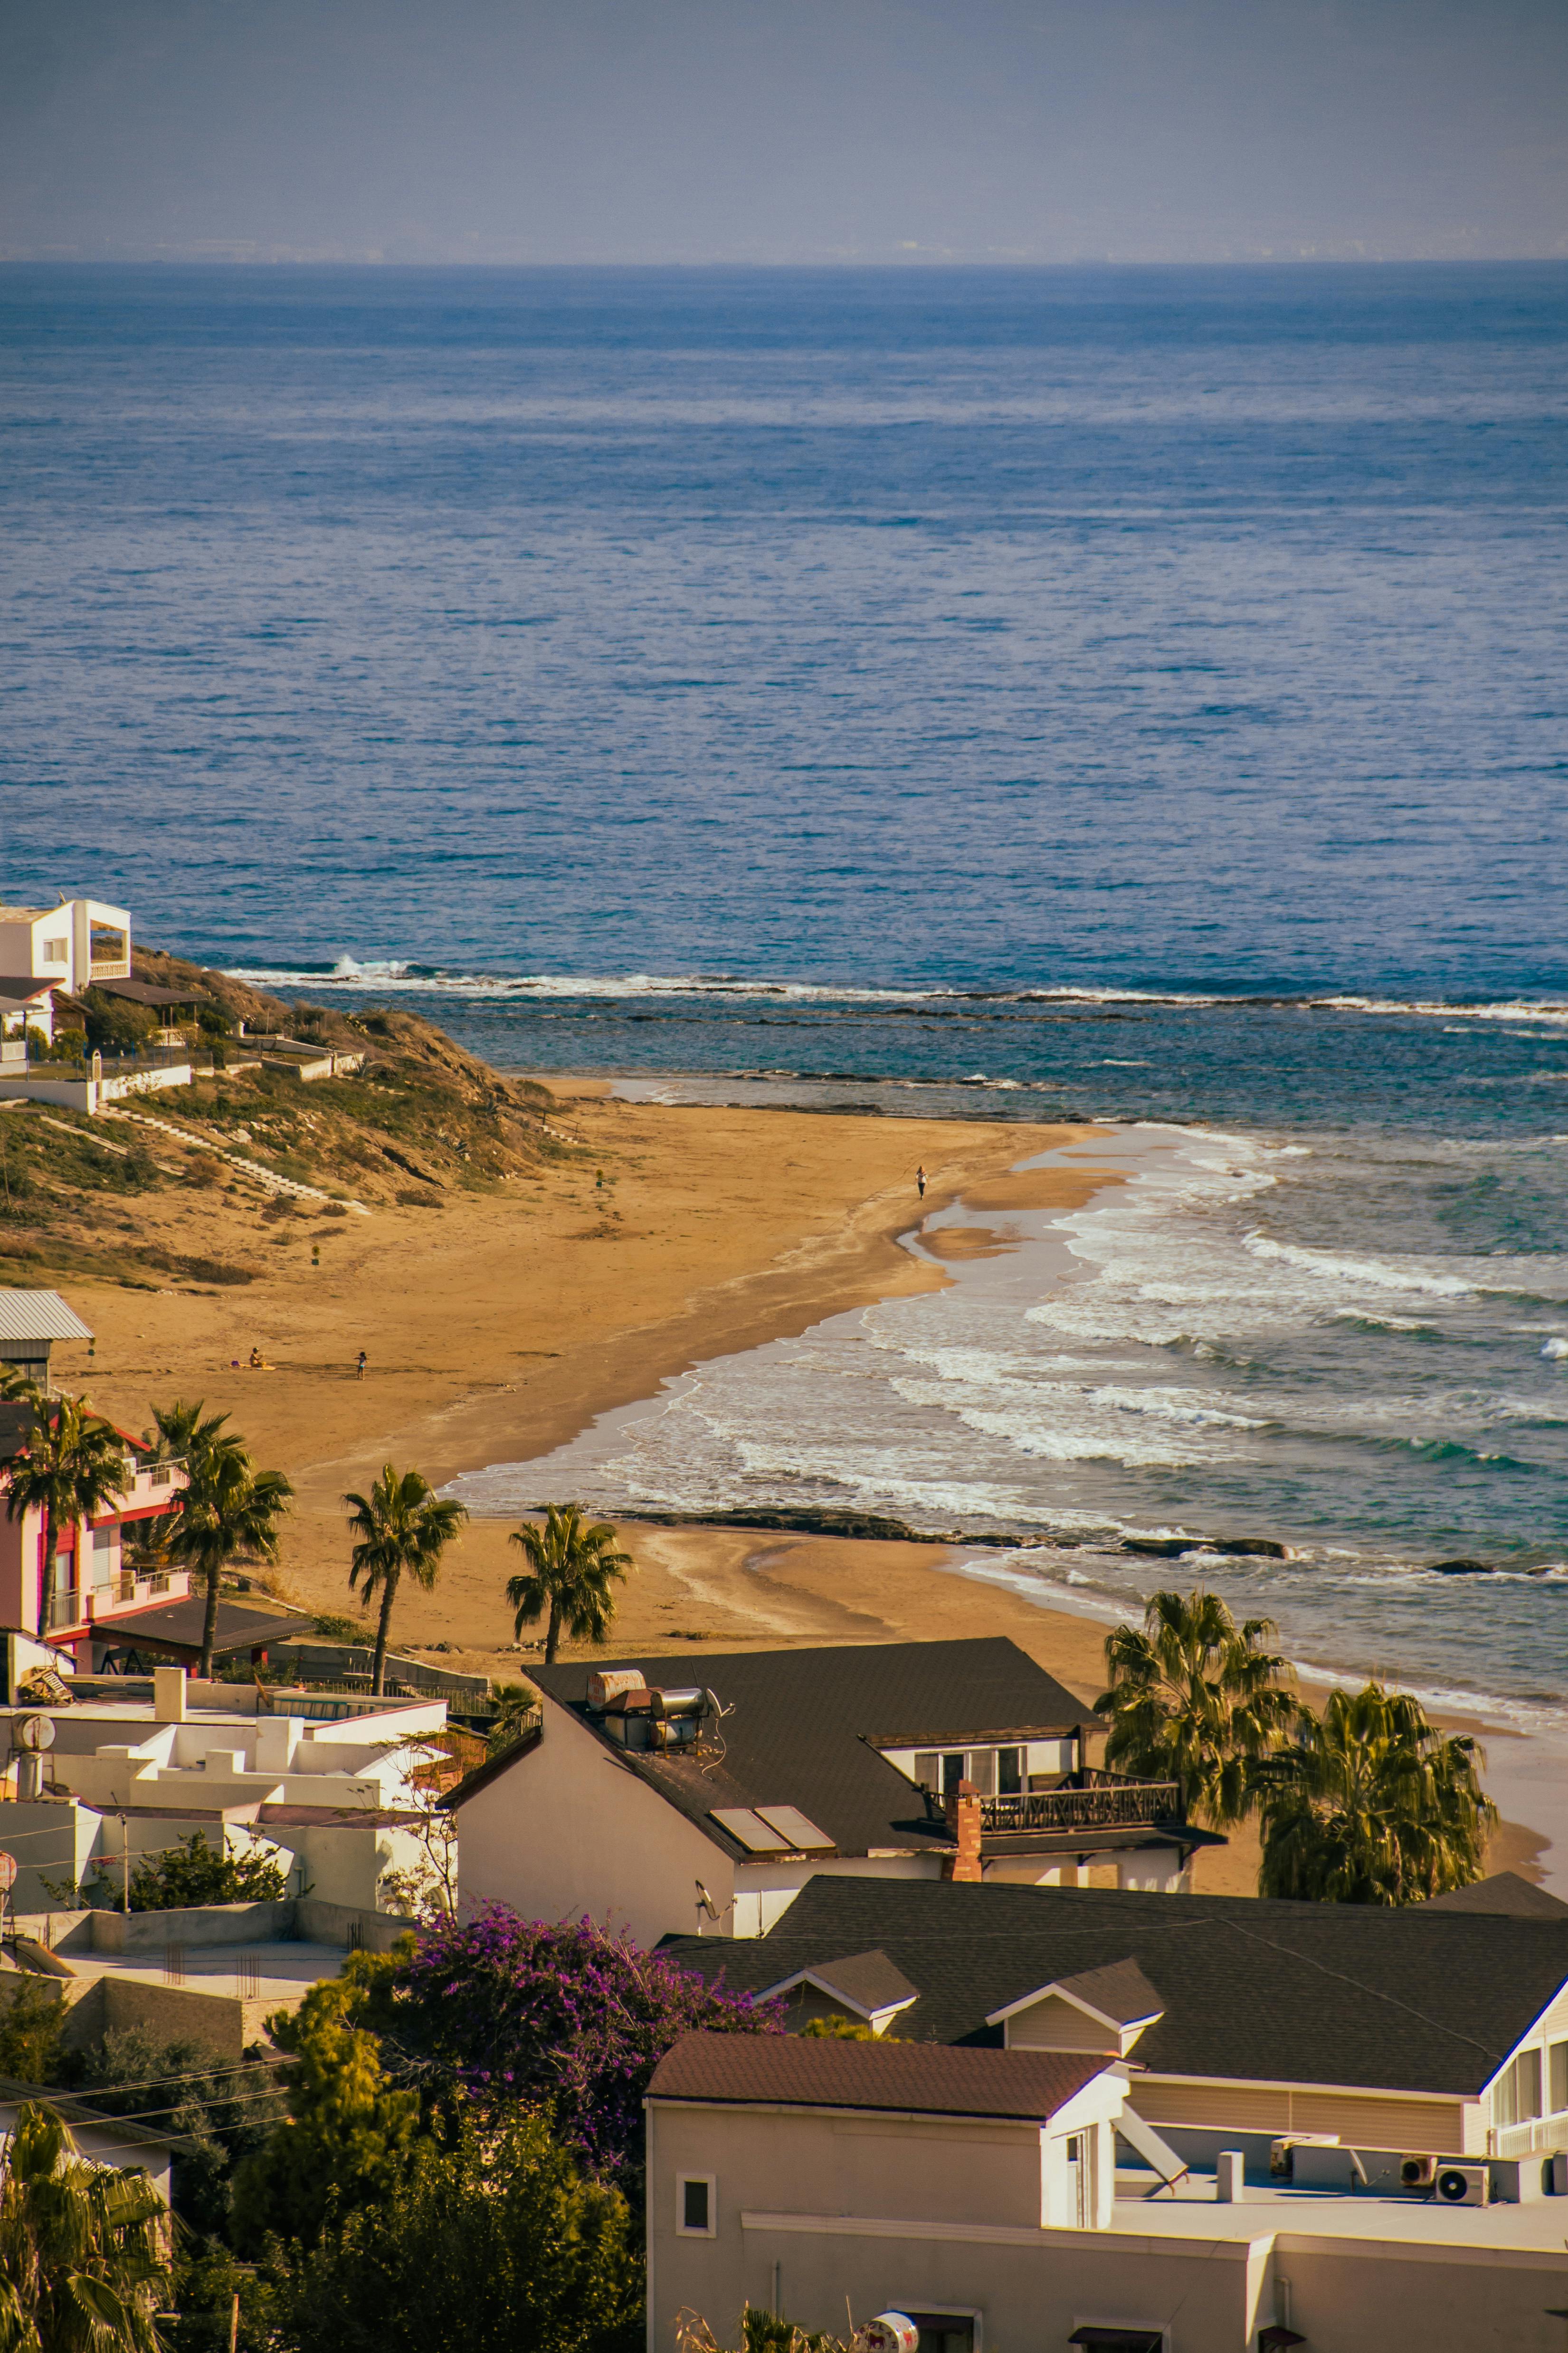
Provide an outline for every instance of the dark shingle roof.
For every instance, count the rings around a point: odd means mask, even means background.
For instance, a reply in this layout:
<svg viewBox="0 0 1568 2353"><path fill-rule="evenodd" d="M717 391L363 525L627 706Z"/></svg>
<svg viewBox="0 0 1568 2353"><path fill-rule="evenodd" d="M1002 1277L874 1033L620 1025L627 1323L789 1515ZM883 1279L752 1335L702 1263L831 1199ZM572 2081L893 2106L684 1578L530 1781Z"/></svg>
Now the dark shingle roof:
<svg viewBox="0 0 1568 2353"><path fill-rule="evenodd" d="M930 1815L910 1780L879 1755L873 1742L931 1747L988 1737L1060 1734L1097 1721L1092 1712L1005 1638L701 1656L689 1662L656 1658L616 1660L616 1667L638 1669L651 1684L700 1676L731 1712L722 1719L723 1762L698 1764L669 1754L614 1751L726 1850L742 1858L749 1851L710 1820L713 1809L788 1804L803 1810L844 1853L863 1854L874 1848L943 1850L952 1844L942 1817ZM597 1729L585 1706L588 1662L530 1670L541 1691ZM1073 1846L1106 1843L1098 1834Z"/></svg>
<svg viewBox="0 0 1568 2353"><path fill-rule="evenodd" d="M1300 2082L1476 2096L1568 1979L1568 1923L1470 1913L1427 1905L1400 1909L1144 1893L829 1877L814 1875L769 1935L755 1941L673 1938L665 1947L680 1964L741 1991L753 1991L811 1962L876 1945L920 1990L920 2000L900 2014L900 2036L953 2043L994 2043L1001 2032L985 2021L1038 1987L1132 1959L1158 1995L1163 2013L1137 2041L1135 2058L1152 2072L1217 2079Z"/></svg>
<svg viewBox="0 0 1568 2353"><path fill-rule="evenodd" d="M651 2081L649 2097L724 2103L753 2102L1044 2121L1103 2071L1104 2060L1094 2054L956 2050L901 2043L853 2043L789 2037L696 2033L683 2038L662 2059Z"/></svg>
<svg viewBox="0 0 1568 2353"><path fill-rule="evenodd" d="M1141 2020L1151 2020L1163 2012L1163 2001L1135 1961L1130 1959L1087 1969L1056 1980L1058 1989L1078 1999L1102 2016L1121 2026L1129 2026Z"/></svg>
<svg viewBox="0 0 1568 2353"><path fill-rule="evenodd" d="M1506 1871L1431 1900L1426 1908L1526 1918L1552 1919L1568 1923L1568 1903L1511 1871Z"/></svg>
<svg viewBox="0 0 1568 2353"><path fill-rule="evenodd" d="M809 1974L821 1988L845 2000L864 2016L913 2000L919 1991L880 1950L816 1962L809 1966ZM765 1996L782 1992L797 1984L807 1970L796 1969L788 1972L778 1983L762 1989Z"/></svg>

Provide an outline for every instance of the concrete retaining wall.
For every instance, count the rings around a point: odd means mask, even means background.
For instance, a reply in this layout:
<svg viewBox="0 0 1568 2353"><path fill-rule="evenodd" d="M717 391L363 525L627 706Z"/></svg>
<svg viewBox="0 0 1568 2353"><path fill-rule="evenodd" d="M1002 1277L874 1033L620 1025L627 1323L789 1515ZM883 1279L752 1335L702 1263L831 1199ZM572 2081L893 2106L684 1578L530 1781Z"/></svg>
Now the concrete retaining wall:
<svg viewBox="0 0 1568 2353"><path fill-rule="evenodd" d="M346 1947L356 1942L362 1949L376 1953L389 1953L401 1936L417 1925L410 1918L331 1904L313 1897L299 1899L295 1905L296 1934L305 1940Z"/></svg>
<svg viewBox="0 0 1568 2353"><path fill-rule="evenodd" d="M91 1915L91 1948L100 1953L160 1952L170 1944L195 1947L278 1942L295 1936L295 1902L287 1898L280 1902L263 1902L131 1913L95 1911Z"/></svg>

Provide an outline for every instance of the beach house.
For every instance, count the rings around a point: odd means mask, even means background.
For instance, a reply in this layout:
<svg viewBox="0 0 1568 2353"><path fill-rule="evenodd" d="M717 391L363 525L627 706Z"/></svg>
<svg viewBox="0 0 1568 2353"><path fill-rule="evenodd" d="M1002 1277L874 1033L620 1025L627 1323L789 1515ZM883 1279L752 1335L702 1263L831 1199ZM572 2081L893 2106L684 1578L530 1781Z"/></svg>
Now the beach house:
<svg viewBox="0 0 1568 2353"><path fill-rule="evenodd" d="M535 1918L583 1914L624 1924L644 1944L682 1930L755 1938L774 1926L813 1876L1175 1888L1184 1884L1193 1852L1215 1837L1187 1823L1179 1788L1097 1769L1086 1753L1100 1725L1092 1711L1005 1638L703 1656L700 1683L675 1684L670 1660L626 1660L597 1671L577 1663L531 1671L542 1700L540 1729L473 1775L448 1801L461 1811L464 1900L500 1900Z"/></svg>
<svg viewBox="0 0 1568 2353"><path fill-rule="evenodd" d="M1508 1877L1468 1893L1469 1902L1392 1908L1143 1892L816 1878L759 1941L680 1937L664 1947L684 1968L759 1997L782 1996L795 2024L814 2015L847 2017L909 2041L969 2048L1100 2052L1133 2069L1132 2106L1190 2163L1212 2168L1219 2148L1241 2150L1254 2176L1266 2180L1276 2140L1329 2135L1346 2147L1505 2162L1568 2148L1568 1905Z"/></svg>
<svg viewBox="0 0 1568 2353"><path fill-rule="evenodd" d="M1131 2064L1086 2053L696 2034L677 2043L655 2071L647 2100L647 2242L649 2353L673 2353L682 2313L725 2329L746 2306L841 2339L879 2319L881 2342L926 2353L986 2353L991 2347L1108 2353L1473 2353L1483 2345L1544 2348L1562 2344L1568 2285L1562 2169L1463 2164L1352 2170L1348 2147L1300 2144L1301 2165L1250 2179L1236 2151L1223 2151L1206 2172L1182 2172L1128 2110L1143 2084Z"/></svg>
<svg viewBox="0 0 1568 2353"><path fill-rule="evenodd" d="M76 996L99 982L130 980L132 964L131 917L126 910L86 898L68 899L62 893L55 907L0 905L0 979L41 981Z"/></svg>

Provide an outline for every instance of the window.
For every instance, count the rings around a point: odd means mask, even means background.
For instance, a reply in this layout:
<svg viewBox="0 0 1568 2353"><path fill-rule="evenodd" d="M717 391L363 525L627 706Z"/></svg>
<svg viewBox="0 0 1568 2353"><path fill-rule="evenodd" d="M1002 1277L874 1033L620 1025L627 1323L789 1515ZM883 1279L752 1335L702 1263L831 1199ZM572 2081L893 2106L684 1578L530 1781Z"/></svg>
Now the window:
<svg viewBox="0 0 1568 2353"><path fill-rule="evenodd" d="M971 1751L969 1777L978 1795L988 1797L995 1794L996 1752L991 1749Z"/></svg>
<svg viewBox="0 0 1568 2353"><path fill-rule="evenodd" d="M679 2176L677 2180L676 2227L678 2235L714 2237L716 2233L716 2178L711 2176Z"/></svg>
<svg viewBox="0 0 1568 2353"><path fill-rule="evenodd" d="M915 1761L915 1778L919 1785L935 1793L941 1787L941 1757L933 1752L917 1754Z"/></svg>
<svg viewBox="0 0 1568 2353"><path fill-rule="evenodd" d="M1024 1787L1024 1767L1026 1752L1021 1747L1004 1747L997 1752L997 1793L1003 1795L1022 1794Z"/></svg>
<svg viewBox="0 0 1568 2353"><path fill-rule="evenodd" d="M1498 2080L1493 2095L1493 2120L1498 2126L1509 2126L1538 2117L1542 2113L1542 2052L1537 2049L1521 2052Z"/></svg>
<svg viewBox="0 0 1568 2353"><path fill-rule="evenodd" d="M1550 2051L1550 2111L1556 2114L1568 2108L1568 2041L1552 2044Z"/></svg>
<svg viewBox="0 0 1568 2353"><path fill-rule="evenodd" d="M43 944L43 956L46 963L64 965L68 962L68 941L64 937L46 941Z"/></svg>
<svg viewBox="0 0 1568 2353"><path fill-rule="evenodd" d="M944 1798L957 1794L960 1783L966 1776L966 1757L963 1752L943 1754L941 1759L942 1779L942 1793Z"/></svg>
<svg viewBox="0 0 1568 2353"><path fill-rule="evenodd" d="M919 2330L917 2353L975 2353L979 2316L972 2311L945 2312L919 2308L895 2298L888 2308L903 2313Z"/></svg>

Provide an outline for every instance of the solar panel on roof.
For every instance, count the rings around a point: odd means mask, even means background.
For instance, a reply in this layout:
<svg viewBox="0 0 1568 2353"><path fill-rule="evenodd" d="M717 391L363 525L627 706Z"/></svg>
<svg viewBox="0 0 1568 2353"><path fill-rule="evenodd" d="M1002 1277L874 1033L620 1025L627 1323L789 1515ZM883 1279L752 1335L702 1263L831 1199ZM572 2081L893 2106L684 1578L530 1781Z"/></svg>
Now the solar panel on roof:
<svg viewBox="0 0 1568 2353"><path fill-rule="evenodd" d="M748 1808L721 1808L710 1810L710 1816L725 1831L753 1853L776 1853L787 1851L792 1841Z"/></svg>
<svg viewBox="0 0 1568 2353"><path fill-rule="evenodd" d="M781 1835L790 1849L805 1851L832 1849L837 1842L795 1807L768 1805L756 1808L755 1811L763 1822Z"/></svg>

